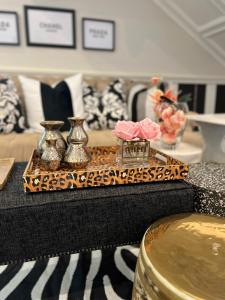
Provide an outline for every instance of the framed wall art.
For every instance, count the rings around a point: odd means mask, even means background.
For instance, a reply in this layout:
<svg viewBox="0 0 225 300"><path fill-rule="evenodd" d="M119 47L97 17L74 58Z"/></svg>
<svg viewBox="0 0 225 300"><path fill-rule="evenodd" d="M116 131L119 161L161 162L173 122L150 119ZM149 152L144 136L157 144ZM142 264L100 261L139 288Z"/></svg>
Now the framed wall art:
<svg viewBox="0 0 225 300"><path fill-rule="evenodd" d="M0 11L0 45L9 45L16 46L20 44L19 28L18 17L17 13L16 12L6 11Z"/></svg>
<svg viewBox="0 0 225 300"><path fill-rule="evenodd" d="M75 20L75 11L73 10L54 8L34 6L24 6L25 14L25 19L27 46L50 47L73 48L76 48Z"/></svg>
<svg viewBox="0 0 225 300"><path fill-rule="evenodd" d="M110 20L106 20L89 18L83 18L82 21L82 25L83 49L91 50L95 50L114 51L115 49L115 22Z"/></svg>

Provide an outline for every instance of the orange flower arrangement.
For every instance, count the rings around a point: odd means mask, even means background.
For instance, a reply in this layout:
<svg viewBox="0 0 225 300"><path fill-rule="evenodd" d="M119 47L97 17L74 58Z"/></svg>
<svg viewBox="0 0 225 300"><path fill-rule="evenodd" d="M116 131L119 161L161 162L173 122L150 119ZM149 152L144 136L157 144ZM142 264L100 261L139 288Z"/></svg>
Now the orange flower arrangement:
<svg viewBox="0 0 225 300"><path fill-rule="evenodd" d="M151 85L157 88L149 95L154 104L154 111L158 119L160 124L161 134L162 141L166 144L172 145L176 144L177 138L185 126L187 118L182 110L178 108L177 101L178 103L178 95L175 95L172 89L167 89L165 92L158 88L161 81L159 77L154 77L149 81L151 81ZM185 101L189 101L190 95L185 95Z"/></svg>

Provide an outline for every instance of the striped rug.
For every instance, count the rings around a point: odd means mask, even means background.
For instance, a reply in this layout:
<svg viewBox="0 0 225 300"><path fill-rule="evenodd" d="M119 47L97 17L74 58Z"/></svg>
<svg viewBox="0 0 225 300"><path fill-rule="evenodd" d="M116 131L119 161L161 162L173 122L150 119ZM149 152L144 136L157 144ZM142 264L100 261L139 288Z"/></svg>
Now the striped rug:
<svg viewBox="0 0 225 300"><path fill-rule="evenodd" d="M123 246L117 248L93 251L89 253L77 253L66 256L41 259L39 260L0 266L0 299L19 300L57 299L62 300L68 299L83 300L110 300L131 299L132 288L137 257L139 250L138 246Z"/></svg>

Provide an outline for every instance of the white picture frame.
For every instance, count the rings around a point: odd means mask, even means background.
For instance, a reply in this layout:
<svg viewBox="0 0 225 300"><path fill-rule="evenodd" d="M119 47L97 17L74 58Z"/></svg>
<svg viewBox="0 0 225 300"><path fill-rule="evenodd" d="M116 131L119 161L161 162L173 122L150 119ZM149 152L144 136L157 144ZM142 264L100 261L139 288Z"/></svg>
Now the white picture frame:
<svg viewBox="0 0 225 300"><path fill-rule="evenodd" d="M75 20L75 12L74 10L54 8L34 6L24 6L25 14L25 20L26 30L27 44L28 46L43 47L48 47L71 48L76 48Z"/></svg>
<svg viewBox="0 0 225 300"><path fill-rule="evenodd" d="M0 11L0 45L7 45L16 46L20 45L19 26L18 20L18 16L16 12L8 11Z"/></svg>
<svg viewBox="0 0 225 300"><path fill-rule="evenodd" d="M115 49L115 22L110 20L106 20L90 18L82 18L82 34L83 40L82 38L83 49L88 50L114 51Z"/></svg>

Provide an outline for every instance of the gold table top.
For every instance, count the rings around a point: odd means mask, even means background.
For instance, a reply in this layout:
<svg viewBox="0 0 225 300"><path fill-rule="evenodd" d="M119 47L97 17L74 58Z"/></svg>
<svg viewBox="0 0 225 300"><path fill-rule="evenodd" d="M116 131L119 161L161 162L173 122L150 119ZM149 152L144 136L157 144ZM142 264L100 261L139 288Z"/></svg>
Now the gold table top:
<svg viewBox="0 0 225 300"><path fill-rule="evenodd" d="M153 224L146 233L142 244L145 254L145 259L149 268L163 289L163 286L176 292L176 299L189 299L220 300L225 299L225 218L196 214L181 214L161 219Z"/></svg>

